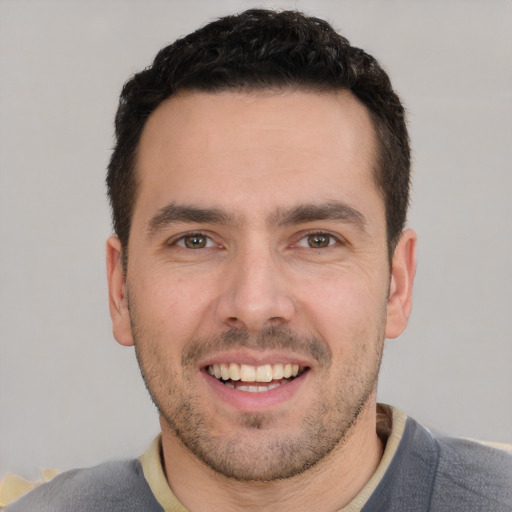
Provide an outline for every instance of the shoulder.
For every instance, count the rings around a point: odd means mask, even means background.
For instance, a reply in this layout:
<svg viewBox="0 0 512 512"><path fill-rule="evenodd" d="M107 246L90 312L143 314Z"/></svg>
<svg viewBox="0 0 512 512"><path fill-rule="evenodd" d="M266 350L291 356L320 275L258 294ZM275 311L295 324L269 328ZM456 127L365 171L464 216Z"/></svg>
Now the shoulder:
<svg viewBox="0 0 512 512"><path fill-rule="evenodd" d="M512 512L512 453L505 445L500 449L472 440L435 434L412 419L408 418L403 440L408 469L414 469L416 476L420 475L423 482L431 482L425 488L425 498L430 504L430 511L461 511Z"/></svg>
<svg viewBox="0 0 512 512"><path fill-rule="evenodd" d="M364 509L366 511L403 510L427 510L431 512L512 512L512 452L506 450L493 448L474 441L435 434L410 417L407 417L391 460L376 489L370 497ZM397 414L393 411L393 430ZM386 445L385 457L388 450ZM393 440L393 431L390 438Z"/></svg>
<svg viewBox="0 0 512 512"><path fill-rule="evenodd" d="M444 501L448 495L451 501L457 499L459 503L478 504L487 507L486 510L507 511L512 511L512 447L497 448L472 440L442 436L435 436L439 452L438 465L436 475L436 497L438 501Z"/></svg>
<svg viewBox="0 0 512 512"><path fill-rule="evenodd" d="M481 472L489 473L493 473L497 471L501 473L506 470L512 470L512 445L483 442L471 439L451 437L440 435L435 437L443 460L451 461L452 468L456 468L460 463L462 467L468 467L473 470L477 469Z"/></svg>
<svg viewBox="0 0 512 512"><path fill-rule="evenodd" d="M55 477L49 482L42 484L9 506L5 507L5 512L56 512L72 510L78 512L109 511L113 512L120 511L126 512L143 510L147 511L162 512L161 508L156 501L144 477L141 464L138 459L126 461L112 461L90 468L77 469L65 472Z"/></svg>

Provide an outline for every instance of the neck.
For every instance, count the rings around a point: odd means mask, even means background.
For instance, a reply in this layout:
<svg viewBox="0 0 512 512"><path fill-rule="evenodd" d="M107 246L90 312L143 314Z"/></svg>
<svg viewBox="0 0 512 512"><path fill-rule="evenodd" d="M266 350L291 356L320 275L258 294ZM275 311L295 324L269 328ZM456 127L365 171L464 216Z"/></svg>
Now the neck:
<svg viewBox="0 0 512 512"><path fill-rule="evenodd" d="M240 482L220 475L203 464L184 447L166 423L162 420L162 443L165 469L168 482L173 492L180 502L190 510L216 512L261 511L276 512L320 510L334 511L344 507L358 494L374 473L382 457L383 449L382 443L376 432L376 405L374 399L369 401L348 433L343 443L337 446L331 453L315 466L292 478L268 482Z"/></svg>

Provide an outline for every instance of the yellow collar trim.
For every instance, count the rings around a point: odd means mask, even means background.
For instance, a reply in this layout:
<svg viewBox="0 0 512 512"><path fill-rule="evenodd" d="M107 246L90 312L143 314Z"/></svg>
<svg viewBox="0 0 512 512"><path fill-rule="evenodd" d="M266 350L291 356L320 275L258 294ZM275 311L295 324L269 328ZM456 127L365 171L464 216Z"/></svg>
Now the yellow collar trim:
<svg viewBox="0 0 512 512"><path fill-rule="evenodd" d="M378 466L376 471L367 483L359 493L349 504L338 512L359 512L371 496L382 479L394 457L403 434L407 417L403 412L395 408L392 408L392 425L391 432L387 440L383 456Z"/></svg>
<svg viewBox="0 0 512 512"><path fill-rule="evenodd" d="M155 497L165 512L189 512L178 500L173 493L169 486L162 466L161 445L161 433L153 441L148 449L140 458L142 465L144 475Z"/></svg>
<svg viewBox="0 0 512 512"><path fill-rule="evenodd" d="M162 466L161 445L161 435L158 435L153 441L147 451L140 458L144 475L155 497L165 512L189 512L175 496L169 486ZM407 417L404 413L397 409L392 408L392 429L387 441L383 456L374 474L358 495L345 507L338 512L359 512L375 490L389 466L395 454L403 433Z"/></svg>

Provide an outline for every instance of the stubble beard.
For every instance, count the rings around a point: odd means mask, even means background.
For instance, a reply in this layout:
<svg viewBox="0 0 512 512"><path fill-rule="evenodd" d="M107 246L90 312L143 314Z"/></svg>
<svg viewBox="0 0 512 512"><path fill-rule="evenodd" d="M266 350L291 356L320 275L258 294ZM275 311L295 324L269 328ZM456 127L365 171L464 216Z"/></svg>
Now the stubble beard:
<svg viewBox="0 0 512 512"><path fill-rule="evenodd" d="M153 401L167 425L181 443L195 457L218 474L242 482L256 481L265 482L290 478L299 475L318 464L348 439L361 413L375 393L382 356L384 337L384 319L381 320L376 339L365 340L361 332L361 339L351 341L359 345L350 361L343 361L335 379L326 380L316 391L317 397L306 413L298 411L297 420L301 427L286 431L271 428L280 421L277 415L265 413L240 413L232 430L235 434L226 435L216 428L215 419L206 413L200 398L194 391L197 384L197 366L194 362L208 350L223 349L230 343L232 347L293 348L297 354L306 353L317 360L325 376L332 370L332 354L327 344L321 340L298 335L285 328L269 329L255 336L236 330L205 340L195 340L184 350L181 360L182 379L172 368L172 364L158 350L159 345L151 334L141 330L132 311L132 330L135 341L136 354L144 381Z"/></svg>

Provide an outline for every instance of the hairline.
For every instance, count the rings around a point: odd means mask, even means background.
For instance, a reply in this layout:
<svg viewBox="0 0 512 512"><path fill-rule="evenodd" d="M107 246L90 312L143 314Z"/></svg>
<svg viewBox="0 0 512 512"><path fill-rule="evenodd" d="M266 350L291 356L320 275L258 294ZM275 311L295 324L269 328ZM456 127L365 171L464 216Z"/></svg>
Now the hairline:
<svg viewBox="0 0 512 512"><path fill-rule="evenodd" d="M190 86L180 88L172 92L160 101L144 120L138 134L136 144L132 151L129 172L131 176L133 195L131 202L131 209L129 213L129 227L125 244L121 239L122 249L122 258L123 266L126 272L128 261L128 248L131 234L132 222L136 204L140 190L141 181L138 170L138 158L142 136L148 122L155 112L166 102L184 95L199 93L215 95L230 92L257 96L269 94L278 95L290 92L307 92L319 95L326 95L341 92L349 93L368 113L376 144L371 156L371 169L373 181L379 195L383 201L386 231L386 240L388 252L388 257L390 264L398 240L391 240L387 218L388 214L385 193L380 183L379 176L383 171L384 159L384 142L381 137L379 127L380 117L371 109L348 87L338 87L328 84L311 82L303 83L293 81L288 84L274 85L270 83L266 85L251 84L238 86L222 85L212 87Z"/></svg>

